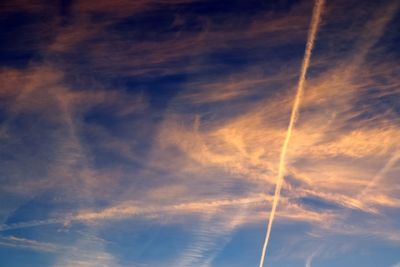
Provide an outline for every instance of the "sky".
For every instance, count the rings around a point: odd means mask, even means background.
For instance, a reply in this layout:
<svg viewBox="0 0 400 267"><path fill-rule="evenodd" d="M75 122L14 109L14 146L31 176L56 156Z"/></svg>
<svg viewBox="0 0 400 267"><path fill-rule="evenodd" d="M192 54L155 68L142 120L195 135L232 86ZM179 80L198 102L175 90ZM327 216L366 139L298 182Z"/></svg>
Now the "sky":
<svg viewBox="0 0 400 267"><path fill-rule="evenodd" d="M310 41L315 2L311 0L111 0L1 0L0 8L0 267L244 267L259 266L269 220L273 217L263 267L400 267L400 53L400 2L396 0L371 1L351 0L324 0L314 36ZM308 54L309 64L304 64L307 58L306 45L311 41L313 45ZM293 119L293 105L298 96L299 103ZM299 96L299 82L303 78L304 85ZM288 147L283 154L285 139Z"/></svg>

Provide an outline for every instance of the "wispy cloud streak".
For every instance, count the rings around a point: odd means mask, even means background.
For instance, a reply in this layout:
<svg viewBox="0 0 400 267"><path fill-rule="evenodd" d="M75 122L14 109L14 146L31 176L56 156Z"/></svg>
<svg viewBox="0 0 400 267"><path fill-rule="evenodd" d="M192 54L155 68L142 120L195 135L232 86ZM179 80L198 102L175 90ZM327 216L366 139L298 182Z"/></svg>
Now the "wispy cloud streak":
<svg viewBox="0 0 400 267"><path fill-rule="evenodd" d="M73 222L87 222L87 223L105 220L112 220L128 218L135 216L146 215L154 216L158 214L175 213L202 213L213 214L220 209L232 206L236 207L241 206L258 205L266 201L270 200L268 196L264 195L259 195L250 197L230 200L231 199L226 199L211 201L204 201L162 206L147 207L143 208L139 205L129 201L100 211L92 211L88 210L79 212L75 214L59 218L55 218L42 220L36 220L11 224L7 225L6 224L0 225L0 232L3 231L11 230L55 224L62 224L67 225Z"/></svg>
<svg viewBox="0 0 400 267"><path fill-rule="evenodd" d="M23 249L29 249L38 251L51 252L59 252L65 250L67 247L62 246L53 244L24 238L20 238L15 236L0 236L0 246L10 247L14 248Z"/></svg>
<svg viewBox="0 0 400 267"><path fill-rule="evenodd" d="M315 257L320 253L321 248L318 249L311 254L311 255L307 257L305 265L305 267L311 267L312 262Z"/></svg>
<svg viewBox="0 0 400 267"><path fill-rule="evenodd" d="M362 191L358 196L358 199L362 199L365 195L367 195L372 188L377 184L381 183L381 181L385 175L400 159L400 152L396 152L396 153L391 156L391 157L380 170L372 179L368 184Z"/></svg>
<svg viewBox="0 0 400 267"><path fill-rule="evenodd" d="M285 166L287 150L290 140L292 133L293 128L298 116L305 83L306 75L309 67L312 51L318 28L323 7L324 3L324 0L316 0L314 7L312 19L310 28L304 57L300 73L300 76L297 88L296 96L294 101L290 119L285 139L282 148L280 156L278 174L275 190L274 198L267 228L266 236L263 247L259 266L263 267L265 258L266 251L271 232L272 226L276 211L279 200L285 172Z"/></svg>

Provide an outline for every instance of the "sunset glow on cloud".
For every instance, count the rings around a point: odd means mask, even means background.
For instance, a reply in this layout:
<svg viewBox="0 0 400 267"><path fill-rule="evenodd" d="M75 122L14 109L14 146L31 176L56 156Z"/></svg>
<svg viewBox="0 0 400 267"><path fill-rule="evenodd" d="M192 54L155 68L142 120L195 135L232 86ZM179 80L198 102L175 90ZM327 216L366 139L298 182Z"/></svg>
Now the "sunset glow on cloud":
<svg viewBox="0 0 400 267"><path fill-rule="evenodd" d="M270 267L395 267L400 265L400 49L400 3L394 0L380 1L337 0L215 1L204 0L34 1L7 0L0 3L1 26L0 81L0 267L242 267L259 266Z"/></svg>

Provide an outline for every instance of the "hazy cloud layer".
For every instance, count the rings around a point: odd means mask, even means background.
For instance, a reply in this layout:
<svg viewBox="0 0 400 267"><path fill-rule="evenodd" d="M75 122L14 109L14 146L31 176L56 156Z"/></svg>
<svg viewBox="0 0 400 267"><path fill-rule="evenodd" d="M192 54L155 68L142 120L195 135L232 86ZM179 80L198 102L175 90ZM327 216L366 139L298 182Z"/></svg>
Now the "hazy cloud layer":
<svg viewBox="0 0 400 267"><path fill-rule="evenodd" d="M126 266L248 266L257 265L272 202L280 151L285 136L306 41L313 3L309 1L178 1L68 1L50 4L39 1L7 1L1 4L2 30L5 34L0 56L0 182L0 265L5 266ZM356 1L327 1L311 61L299 117L287 152L287 168L271 240L268 266L351 266L354 261L366 266L396 266L400 241L399 227L400 189L398 178L400 167L400 73L398 43L399 4L395 1L385 1L379 4Z"/></svg>

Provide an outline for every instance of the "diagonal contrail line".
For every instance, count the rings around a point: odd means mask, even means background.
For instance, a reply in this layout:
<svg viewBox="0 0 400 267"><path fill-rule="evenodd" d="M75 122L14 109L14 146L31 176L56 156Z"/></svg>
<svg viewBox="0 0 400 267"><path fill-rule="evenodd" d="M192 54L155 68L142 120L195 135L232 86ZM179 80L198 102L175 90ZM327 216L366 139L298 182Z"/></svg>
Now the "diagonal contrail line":
<svg viewBox="0 0 400 267"><path fill-rule="evenodd" d="M311 55L319 24L324 2L324 0L316 0L315 3L310 27L304 56L301 68L295 99L293 105L285 139L281 151L279 163L278 175L275 188L275 192L271 211L269 216L269 220L261 257L259 267L263 267L267 248L276 211L279 200L285 172L286 155L289 142L291 138L293 128L298 116L305 83L306 77L310 62Z"/></svg>

